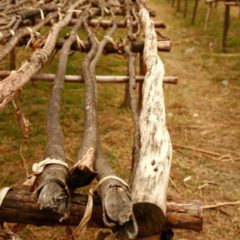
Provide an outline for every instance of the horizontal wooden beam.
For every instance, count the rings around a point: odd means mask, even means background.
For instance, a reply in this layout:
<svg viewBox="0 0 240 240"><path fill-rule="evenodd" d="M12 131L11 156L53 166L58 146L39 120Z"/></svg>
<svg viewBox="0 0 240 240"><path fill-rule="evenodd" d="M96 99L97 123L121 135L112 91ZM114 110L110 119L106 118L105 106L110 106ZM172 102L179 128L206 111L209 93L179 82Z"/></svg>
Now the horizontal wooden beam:
<svg viewBox="0 0 240 240"><path fill-rule="evenodd" d="M108 43L105 48L104 51L105 54L120 54L124 52L124 45L121 43L115 42L117 43L108 42ZM88 41L82 41L82 46L80 46L75 42L70 49L83 52L87 52L89 51L91 47L91 43ZM169 52L171 51L171 41L169 40L161 40L157 42L158 51ZM144 42L142 41L133 41L132 44L132 48L131 50L136 53L142 52L144 47ZM56 46L57 49L61 49L63 44L65 40L63 39L61 39L57 41Z"/></svg>
<svg viewBox="0 0 240 240"><path fill-rule="evenodd" d="M112 42L107 42L109 43L105 46L104 53L107 54L123 54L124 52L124 47L123 43L119 42L114 43ZM71 50L76 51L84 52L88 52L89 51L91 47L91 43L88 41L81 41L81 45L80 45L76 42L71 46ZM172 45L170 40L159 40L157 43L158 51L165 52L169 52L171 51L171 47ZM144 42L142 41L133 41L131 50L136 53L141 53L143 50L144 46ZM61 49L63 45L66 40L64 39L58 39L56 43L55 48L57 49ZM28 43L27 39L21 39L21 41L19 41L18 46L24 46ZM40 43L43 44L47 40L44 40ZM33 46L34 49L40 46Z"/></svg>
<svg viewBox="0 0 240 240"><path fill-rule="evenodd" d="M104 20L92 19L90 20L89 21L89 25L93 27L99 26L100 27L104 28L108 28L112 27L113 23L113 22L109 20ZM155 21L154 24L155 28L166 28L166 24L160 21ZM125 28L126 26L126 21L122 20L117 22L117 27L120 28ZM71 25L75 25L77 21L77 19L72 19L70 22ZM133 26L137 26L138 23L134 22L136 23L133 23Z"/></svg>
<svg viewBox="0 0 240 240"><path fill-rule="evenodd" d="M40 210L36 202L33 197L32 193L25 189L14 189L9 191L4 200L0 209L0 222L5 222L26 224L30 224L39 226L43 225L47 226L62 225L71 225L75 226L78 225L84 213L88 197L87 195L83 195L78 193L71 196L71 201L69 211L69 217L61 222L59 221L60 217L59 215L49 210ZM181 201L171 201L167 203L167 216L165 228L167 229L171 228L188 229L198 231L202 231L202 211L201 202L196 200L190 201ZM105 227L102 220L102 208L100 199L98 196L94 196L94 201L93 214L89 226L94 227L103 228ZM139 231L140 236L146 235L147 228L146 230L138 221L140 232ZM152 235L149 232L147 235Z"/></svg>
<svg viewBox="0 0 240 240"><path fill-rule="evenodd" d="M125 83L129 81L129 77L127 76L96 76L97 82L100 83ZM45 81L52 81L54 80L56 76L55 74L45 73L39 73L32 78L32 80ZM83 83L82 77L77 75L65 75L65 82L70 82L75 83L73 82ZM178 80L178 77L172 76L165 76L164 79L164 83L173 84L177 84ZM0 78L3 78L8 77L11 73L11 71L0 71ZM143 82L144 78L144 76L136 76L136 82Z"/></svg>

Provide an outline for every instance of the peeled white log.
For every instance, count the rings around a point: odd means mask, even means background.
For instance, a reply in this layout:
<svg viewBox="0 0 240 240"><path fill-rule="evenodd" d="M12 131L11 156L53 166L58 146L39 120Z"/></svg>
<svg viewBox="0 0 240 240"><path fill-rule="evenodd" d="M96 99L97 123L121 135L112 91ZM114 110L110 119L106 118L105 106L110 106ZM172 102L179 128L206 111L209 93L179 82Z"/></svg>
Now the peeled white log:
<svg viewBox="0 0 240 240"><path fill-rule="evenodd" d="M163 91L164 67L157 53L157 38L153 23L149 16L148 12L144 6L144 4L140 4L140 19L145 37L144 56L144 62L146 66L146 73L143 88L143 99L142 110L140 116L140 123L141 145L139 162L136 163L133 170L132 191L132 198L134 205L134 212L137 219L142 224L152 233L159 233L164 225L166 220L166 206L168 182L170 173L172 154L172 147L170 137L166 125L166 117Z"/></svg>
<svg viewBox="0 0 240 240"><path fill-rule="evenodd" d="M125 83L129 82L129 76L96 76L96 79L98 83ZM54 80L56 76L55 74L47 73L41 73L34 75L31 79L31 80L44 81L52 81ZM83 83L83 80L81 76L77 75L66 75L64 76L65 82L76 83L74 82ZM164 83L173 84L177 84L178 80L178 77L174 76L165 76L164 79ZM0 78L3 78L8 77L11 73L11 71L1 71L0 69ZM136 76L136 82L141 82L144 80L144 76Z"/></svg>

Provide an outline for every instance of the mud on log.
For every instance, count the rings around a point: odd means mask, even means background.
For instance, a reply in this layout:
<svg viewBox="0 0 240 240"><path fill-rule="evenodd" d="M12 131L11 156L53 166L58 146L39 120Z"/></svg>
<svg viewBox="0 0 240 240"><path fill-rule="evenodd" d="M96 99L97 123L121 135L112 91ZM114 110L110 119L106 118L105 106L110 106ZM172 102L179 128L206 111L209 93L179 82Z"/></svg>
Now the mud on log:
<svg viewBox="0 0 240 240"><path fill-rule="evenodd" d="M49 210L40 210L37 203L32 196L32 192L25 189L13 189L8 192L0 208L0 222L6 222L28 224L40 226L45 226L71 225L75 226L78 225L84 213L88 197L87 195L75 194L71 196L70 209L70 213L69 217L61 222L59 221L60 215ZM179 229L188 229L196 231L202 231L202 213L201 202L196 200L190 201L184 201L181 200L177 201L167 201L167 214L166 223L163 228L164 229L174 228ZM105 226L102 220L102 207L100 198L96 195L94 198L94 203L93 214L89 226L94 227L99 227L104 228ZM151 234L145 227L140 224L140 235L146 235L145 231Z"/></svg>

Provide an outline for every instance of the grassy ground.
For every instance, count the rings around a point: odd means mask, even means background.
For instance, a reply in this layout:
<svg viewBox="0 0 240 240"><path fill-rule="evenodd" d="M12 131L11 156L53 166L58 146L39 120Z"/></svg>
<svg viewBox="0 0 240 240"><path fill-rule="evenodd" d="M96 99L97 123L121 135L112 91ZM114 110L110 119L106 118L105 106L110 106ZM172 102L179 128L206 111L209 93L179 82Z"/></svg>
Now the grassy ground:
<svg viewBox="0 0 240 240"><path fill-rule="evenodd" d="M174 150L171 176L177 188L170 184L169 192L177 198L184 199L201 199L206 205L218 202L240 200L240 194L240 153L239 149L240 139L240 57L217 57L213 53L220 53L223 10L220 5L213 15L208 30L204 31L203 26L206 9L201 3L195 27L191 27L189 18L184 20L181 13L176 13L166 1L153 0L150 4L157 10L158 19L162 20L169 26L163 33L173 40L173 49L171 53L160 54L165 65L167 75L177 75L180 79L178 86L165 86L165 94L168 126L174 146ZM24 140L18 125L15 111L11 104L0 113L0 186L7 186L20 183L25 177L25 172L22 160L22 154L25 158L29 167L34 163L44 159L44 152L47 140L45 124L48 98L51 90L51 83L35 82L24 87L21 97L21 108L31 124L31 131L28 139ZM99 85L99 102L98 107L100 131L104 149L111 164L123 178L127 179L130 167L132 136L132 125L129 111L120 107L123 100L124 85ZM221 239L225 240L238 239L240 232L240 206L238 205L204 211L204 228L202 233L181 230L175 231L175 239L181 240L194 239L200 240L207 239L212 240ZM65 135L65 147L68 160L70 164L74 161L80 144L83 130L83 100L84 86L80 84L66 84L64 94L61 120ZM98 74L126 74L125 58L118 56L104 56L97 70ZM26 227L20 235L25 239L63 239L64 230L46 228ZM232 23L229 36L229 52L240 52L239 37L240 39L239 20L234 10L232 14ZM68 74L80 73L82 54L74 54L68 65ZM57 66L57 60L43 70L54 72ZM18 65L22 62L23 53L19 51ZM217 154L206 154L199 150L212 152ZM193 151L185 148L197 148ZM89 239L93 239L93 230ZM7 68L7 61L2 68Z"/></svg>

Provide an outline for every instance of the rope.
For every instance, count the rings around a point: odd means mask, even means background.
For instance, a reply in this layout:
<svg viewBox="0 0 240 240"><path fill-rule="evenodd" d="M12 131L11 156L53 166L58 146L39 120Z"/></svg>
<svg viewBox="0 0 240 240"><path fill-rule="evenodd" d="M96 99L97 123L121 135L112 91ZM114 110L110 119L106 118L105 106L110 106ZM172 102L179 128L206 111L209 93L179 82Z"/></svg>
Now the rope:
<svg viewBox="0 0 240 240"><path fill-rule="evenodd" d="M11 188L12 187L5 187L1 189L0 190L0 208L7 194Z"/></svg>
<svg viewBox="0 0 240 240"><path fill-rule="evenodd" d="M37 37L41 34L39 32L35 32L31 29L33 28L27 27L26 26L26 30L28 30L30 34L30 38L28 42L27 43L26 47L24 48L28 48L33 40L34 40L35 36Z"/></svg>
<svg viewBox="0 0 240 240"><path fill-rule="evenodd" d="M43 20L45 19L43 10L40 8L39 9L42 21Z"/></svg>
<svg viewBox="0 0 240 240"><path fill-rule="evenodd" d="M34 163L32 166L32 171L33 173L27 178L23 184L23 185L31 187L33 187L35 184L37 177L43 173L44 169L47 165L55 164L63 166L67 168L68 170L68 164L65 162L61 160L57 159L46 158L46 159L38 163Z"/></svg>
<svg viewBox="0 0 240 240"><path fill-rule="evenodd" d="M12 36L15 36L15 31L12 29L9 30L9 31Z"/></svg>
<svg viewBox="0 0 240 240"><path fill-rule="evenodd" d="M88 200L84 214L84 215L80 223L74 232L74 235L77 233L79 233L80 237L86 227L88 223L91 218L93 209L93 196L97 189L106 181L110 179L116 180L123 184L128 190L129 188L129 187L127 183L125 181L118 177L114 175L110 175L101 179L97 184L97 185L89 190L88 199Z"/></svg>
<svg viewBox="0 0 240 240"><path fill-rule="evenodd" d="M58 9L59 21L62 20L63 17L62 16L61 9L59 7Z"/></svg>
<svg viewBox="0 0 240 240"><path fill-rule="evenodd" d="M78 34L76 33L75 37L76 37L77 44L80 49L85 49L85 46L83 42L80 38Z"/></svg>

